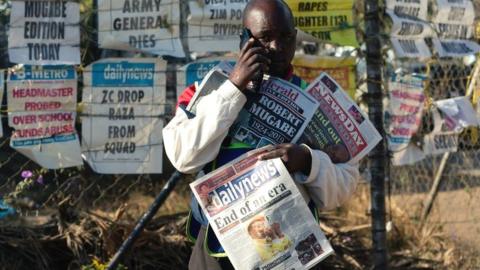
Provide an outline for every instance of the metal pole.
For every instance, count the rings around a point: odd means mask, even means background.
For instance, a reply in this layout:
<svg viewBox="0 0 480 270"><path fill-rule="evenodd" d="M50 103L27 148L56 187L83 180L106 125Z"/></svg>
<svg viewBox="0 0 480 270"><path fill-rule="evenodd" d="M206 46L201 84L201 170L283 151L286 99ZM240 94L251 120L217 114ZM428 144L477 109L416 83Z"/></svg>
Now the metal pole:
<svg viewBox="0 0 480 270"><path fill-rule="evenodd" d="M120 262L125 253L129 251L135 241L141 233L145 227L155 215L160 207L181 178L182 174L176 170L171 176L159 194L151 205L147 212L142 216L131 233L126 240L125 240L109 263L107 270L115 270Z"/></svg>
<svg viewBox="0 0 480 270"><path fill-rule="evenodd" d="M441 183L442 176L448 160L450 153L448 152L443 155L438 169L435 175L434 181L425 204L424 208L422 212L421 220L422 228L425 223L429 215L434 202L438 193L439 188Z"/></svg>
<svg viewBox="0 0 480 270"><path fill-rule="evenodd" d="M100 26L99 28L98 23L98 0L93 0L92 6L93 18L91 22L92 26L91 40L93 41L93 46L89 46L93 51L92 55L93 57L93 61L100 59L101 53L100 54L99 43L99 38L98 38Z"/></svg>
<svg viewBox="0 0 480 270"><path fill-rule="evenodd" d="M369 117L384 139L385 133L383 127L383 111L382 74L383 58L381 52L380 27L379 18L380 10L378 4L378 0L365 0L365 24L366 46L367 82L368 93L367 98L368 103ZM385 206L385 184L386 168L388 160L385 144L385 140L382 140L373 150L369 155L371 176L371 201L372 223L373 261L374 269L388 269L388 264L385 221L386 217Z"/></svg>

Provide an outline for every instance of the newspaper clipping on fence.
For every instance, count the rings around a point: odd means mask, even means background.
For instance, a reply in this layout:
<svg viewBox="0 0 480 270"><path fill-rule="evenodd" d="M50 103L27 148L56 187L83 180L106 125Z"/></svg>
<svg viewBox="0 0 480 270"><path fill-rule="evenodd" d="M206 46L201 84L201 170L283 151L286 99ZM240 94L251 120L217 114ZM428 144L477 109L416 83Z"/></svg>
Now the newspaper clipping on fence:
<svg viewBox="0 0 480 270"><path fill-rule="evenodd" d="M285 143L304 143L315 149L325 150L328 146L343 145L349 153L349 161L357 162L373 149L382 138L366 115L334 79L326 73L321 73L305 90L287 81L274 77L265 76L260 88L257 93L252 93L230 129L229 134L235 140L249 145L253 148L259 148L266 145ZM227 62L221 62L207 74L187 107L187 111L196 114L196 106L203 96L207 95L219 88L226 79L232 68Z"/></svg>
<svg viewBox="0 0 480 270"><path fill-rule="evenodd" d="M190 184L192 190L208 219L211 226L233 265L237 269L267 270L274 269L308 269L332 254L333 250L318 225L290 175L280 159L264 160L258 160L258 156L269 150L273 146L267 146L249 152L231 162Z"/></svg>

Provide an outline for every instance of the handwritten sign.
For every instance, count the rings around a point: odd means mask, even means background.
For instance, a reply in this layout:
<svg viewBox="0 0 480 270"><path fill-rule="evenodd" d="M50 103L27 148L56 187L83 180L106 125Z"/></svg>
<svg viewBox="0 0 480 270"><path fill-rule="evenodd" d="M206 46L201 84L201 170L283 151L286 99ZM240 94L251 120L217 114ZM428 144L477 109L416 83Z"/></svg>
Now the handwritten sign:
<svg viewBox="0 0 480 270"><path fill-rule="evenodd" d="M290 0L286 0L293 13L295 26L319 40L326 42L340 45L357 47L358 43L356 39L356 32L354 27L353 10L354 0L326 0L318 1Z"/></svg>
<svg viewBox="0 0 480 270"><path fill-rule="evenodd" d="M7 86L8 113L9 126L15 129L10 140L10 146L36 162L43 167L53 169L82 165L79 140L74 127L76 114L77 86L77 78L75 69L71 66L25 66L23 69L11 72L8 77Z"/></svg>
<svg viewBox="0 0 480 270"><path fill-rule="evenodd" d="M98 36L100 47L110 49L145 52L160 55L169 55L177 57L183 57L185 56L180 39L180 9L178 0L147 0L143 1L133 0L121 0L117 1L103 0L99 0L98 5Z"/></svg>
<svg viewBox="0 0 480 270"><path fill-rule="evenodd" d="M108 174L121 173L129 174L162 173L162 155L163 149L161 133L162 133L166 94L165 87L165 76L166 64L163 60L154 58L144 58L142 59L105 59L96 62L87 67L84 82L85 86L82 99L85 104L84 116L82 118L82 151L87 161L96 172Z"/></svg>
<svg viewBox="0 0 480 270"><path fill-rule="evenodd" d="M16 63L20 63L36 65L40 64L44 65L53 64L80 64L80 32L79 28L80 16L79 4L72 1L63 0L35 1L22 0L20 1L12 1L12 6L10 18L10 29L8 43L10 61Z"/></svg>

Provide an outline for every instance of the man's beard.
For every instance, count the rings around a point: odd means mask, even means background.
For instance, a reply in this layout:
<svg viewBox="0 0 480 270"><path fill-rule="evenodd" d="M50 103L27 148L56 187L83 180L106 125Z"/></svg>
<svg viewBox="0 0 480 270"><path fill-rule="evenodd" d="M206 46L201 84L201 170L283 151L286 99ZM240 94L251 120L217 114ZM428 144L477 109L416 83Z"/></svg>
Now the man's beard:
<svg viewBox="0 0 480 270"><path fill-rule="evenodd" d="M286 76L288 71L288 65L287 65L284 63L279 64L275 64L273 61L271 66L270 66L268 74L271 76L278 77L282 78Z"/></svg>

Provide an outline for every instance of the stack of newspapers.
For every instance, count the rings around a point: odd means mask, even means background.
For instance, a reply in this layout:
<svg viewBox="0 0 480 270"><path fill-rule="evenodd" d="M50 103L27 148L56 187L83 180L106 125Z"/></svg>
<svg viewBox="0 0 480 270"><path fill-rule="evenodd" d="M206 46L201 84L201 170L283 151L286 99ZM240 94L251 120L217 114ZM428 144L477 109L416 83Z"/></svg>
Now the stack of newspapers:
<svg viewBox="0 0 480 270"><path fill-rule="evenodd" d="M191 188L207 217L211 226L233 265L237 269L309 269L334 252L297 187L280 159L266 160L258 160L258 156L267 151L273 145L281 143L305 143L315 149L324 149L329 146L340 145L345 147L349 155L349 162L357 162L369 152L382 138L366 116L335 81L324 72L305 89L299 87L279 78L265 76L259 90L248 97L247 102L229 131L233 139L257 148L191 183ZM226 63L222 63L207 74L201 83L187 108L192 114L196 114L196 106L199 100L217 89L228 77L231 67Z"/></svg>

